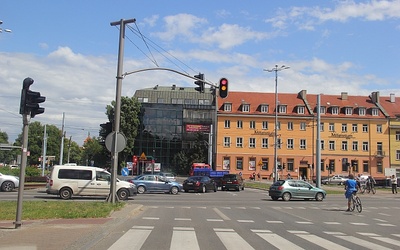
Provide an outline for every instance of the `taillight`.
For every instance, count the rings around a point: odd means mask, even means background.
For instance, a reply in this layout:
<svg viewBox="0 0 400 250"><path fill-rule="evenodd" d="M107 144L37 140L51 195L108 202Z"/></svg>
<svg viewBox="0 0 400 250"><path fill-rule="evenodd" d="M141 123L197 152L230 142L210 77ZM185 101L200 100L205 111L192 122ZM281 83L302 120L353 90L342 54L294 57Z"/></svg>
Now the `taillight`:
<svg viewBox="0 0 400 250"><path fill-rule="evenodd" d="M282 186L280 186L276 189L279 190L283 190L284 187Z"/></svg>
<svg viewBox="0 0 400 250"><path fill-rule="evenodd" d="M53 180L50 180L49 184L50 182L50 186L53 186Z"/></svg>
<svg viewBox="0 0 400 250"><path fill-rule="evenodd" d="M196 186L200 186L200 182L198 180L195 184Z"/></svg>
<svg viewBox="0 0 400 250"><path fill-rule="evenodd" d="M235 180L231 183L236 184L238 184L238 182L239 181Z"/></svg>

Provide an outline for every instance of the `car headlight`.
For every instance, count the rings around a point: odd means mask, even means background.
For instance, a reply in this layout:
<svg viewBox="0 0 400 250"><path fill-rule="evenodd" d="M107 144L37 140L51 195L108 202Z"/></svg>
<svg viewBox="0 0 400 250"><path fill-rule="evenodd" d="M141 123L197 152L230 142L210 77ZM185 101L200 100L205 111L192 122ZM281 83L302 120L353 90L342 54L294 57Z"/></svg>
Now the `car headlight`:
<svg viewBox="0 0 400 250"><path fill-rule="evenodd" d="M132 183L131 183L130 187L132 188L136 188L136 185Z"/></svg>

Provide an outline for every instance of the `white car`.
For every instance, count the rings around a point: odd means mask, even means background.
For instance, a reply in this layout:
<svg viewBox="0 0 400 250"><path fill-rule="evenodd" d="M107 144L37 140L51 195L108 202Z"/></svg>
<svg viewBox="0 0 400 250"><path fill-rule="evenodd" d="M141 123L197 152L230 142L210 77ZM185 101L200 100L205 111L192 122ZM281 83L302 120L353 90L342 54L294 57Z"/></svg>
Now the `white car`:
<svg viewBox="0 0 400 250"><path fill-rule="evenodd" d="M19 177L9 175L5 175L0 173L0 190L5 192L9 192L19 187Z"/></svg>
<svg viewBox="0 0 400 250"><path fill-rule="evenodd" d="M335 175L331 177L326 179L322 180L322 184L334 184L343 185L346 180L348 180L348 177L346 176L339 175Z"/></svg>

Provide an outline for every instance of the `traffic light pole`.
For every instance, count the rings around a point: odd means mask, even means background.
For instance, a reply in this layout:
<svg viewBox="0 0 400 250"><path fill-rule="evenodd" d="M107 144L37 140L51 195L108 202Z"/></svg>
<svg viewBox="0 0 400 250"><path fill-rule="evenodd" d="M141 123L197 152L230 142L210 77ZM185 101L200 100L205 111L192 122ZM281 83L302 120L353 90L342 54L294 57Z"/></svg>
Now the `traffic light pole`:
<svg viewBox="0 0 400 250"><path fill-rule="evenodd" d="M14 222L15 226L16 229L20 227L21 227L22 223L21 219L22 215L23 199L24 186L25 178L25 173L27 162L27 155L28 139L29 123L28 116L27 114L23 114L23 137L22 152L22 156L20 169L19 182L18 195L17 202L16 221Z"/></svg>

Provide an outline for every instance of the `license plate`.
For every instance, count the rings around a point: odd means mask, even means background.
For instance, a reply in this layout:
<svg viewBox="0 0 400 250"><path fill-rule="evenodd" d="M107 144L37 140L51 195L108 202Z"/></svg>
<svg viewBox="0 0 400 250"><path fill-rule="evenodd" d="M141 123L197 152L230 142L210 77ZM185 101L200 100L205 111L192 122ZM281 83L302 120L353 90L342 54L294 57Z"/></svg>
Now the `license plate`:
<svg viewBox="0 0 400 250"><path fill-rule="evenodd" d="M229 184L230 184L233 182L231 181L226 182Z"/></svg>

